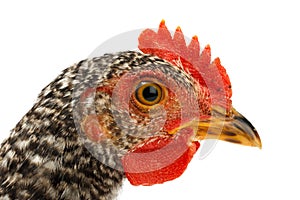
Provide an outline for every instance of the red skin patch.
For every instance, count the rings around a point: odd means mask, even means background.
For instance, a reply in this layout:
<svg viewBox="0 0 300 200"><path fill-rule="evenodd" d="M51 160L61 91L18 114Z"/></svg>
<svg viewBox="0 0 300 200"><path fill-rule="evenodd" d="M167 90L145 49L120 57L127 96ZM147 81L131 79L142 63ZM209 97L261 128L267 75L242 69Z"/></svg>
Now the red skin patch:
<svg viewBox="0 0 300 200"><path fill-rule="evenodd" d="M188 142L192 131L189 129L182 130L178 133L178 137L174 138L168 135L166 136L155 136L149 139L142 144L132 149L128 154L123 157L122 161L126 176L130 183L135 186L140 185L149 186L151 185L164 183L164 182L173 180L181 176L186 169L193 156L196 152L200 145L200 142Z"/></svg>

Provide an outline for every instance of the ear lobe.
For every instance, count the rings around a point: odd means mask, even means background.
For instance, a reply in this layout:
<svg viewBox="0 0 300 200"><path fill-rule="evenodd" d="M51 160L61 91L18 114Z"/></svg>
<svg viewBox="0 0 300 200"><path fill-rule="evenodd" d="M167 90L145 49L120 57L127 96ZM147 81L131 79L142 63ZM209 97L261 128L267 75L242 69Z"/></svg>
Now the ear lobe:
<svg viewBox="0 0 300 200"><path fill-rule="evenodd" d="M99 118L100 117L95 114L87 114L84 116L82 116L80 124L81 130L87 137L90 140L94 142L98 142L104 139L105 137L105 133L102 128L102 127L99 122ZM89 111L94 105L93 103L89 103L94 101L96 89L94 88L88 88L81 94L80 99L80 104L79 104L81 112L85 113L89 113L91 111Z"/></svg>
<svg viewBox="0 0 300 200"><path fill-rule="evenodd" d="M81 127L83 131L90 140L94 142L98 142L102 140L105 136L103 130L101 130L101 127L98 120L98 116L96 115L90 115L86 116L81 125Z"/></svg>

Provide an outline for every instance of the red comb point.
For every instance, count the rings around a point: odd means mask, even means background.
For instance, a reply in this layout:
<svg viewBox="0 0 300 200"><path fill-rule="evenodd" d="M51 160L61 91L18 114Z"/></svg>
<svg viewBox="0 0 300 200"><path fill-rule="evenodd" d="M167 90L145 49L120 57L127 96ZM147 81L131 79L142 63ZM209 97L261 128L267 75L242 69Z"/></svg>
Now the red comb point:
<svg viewBox="0 0 300 200"><path fill-rule="evenodd" d="M165 21L163 19L162 22L160 24L157 34L157 41L152 41L155 43L156 43L158 50L159 48L168 49L173 48L173 47L169 45L171 45L172 37L170 33L165 25Z"/></svg>
<svg viewBox="0 0 300 200"><path fill-rule="evenodd" d="M200 46L197 36L193 36L189 45L187 46L182 32L180 26L177 27L173 38L166 26L164 20L162 20L157 33L149 29L147 29L140 34L139 39L139 48L142 52L155 55L169 62L178 67L182 68L194 78L199 84L208 88L210 92L212 100L217 100L213 103L219 103L229 109L231 108L231 102L230 98L232 92L229 78L224 68L221 64L219 58L215 59L211 64L211 50L209 45L206 46L200 54ZM219 100L221 97L223 100ZM225 98L225 104L223 103ZM180 66L177 64L181 63ZM178 62L179 58L180 62Z"/></svg>
<svg viewBox="0 0 300 200"><path fill-rule="evenodd" d="M221 62L219 57L218 57L216 58L215 59L213 62L218 66L221 65Z"/></svg>
<svg viewBox="0 0 300 200"><path fill-rule="evenodd" d="M163 18L160 23L159 27L166 27L165 24L165 20Z"/></svg>
<svg viewBox="0 0 300 200"><path fill-rule="evenodd" d="M174 34L173 40L173 44L176 50L176 53L182 56L183 57L184 57L188 56L187 47L185 41L184 36L180 27L178 26Z"/></svg>
<svg viewBox="0 0 300 200"><path fill-rule="evenodd" d="M193 36L191 41L188 47L189 53L193 59L192 62L196 62L197 58L198 59L200 52L200 45L198 41L198 37L197 36Z"/></svg>
<svg viewBox="0 0 300 200"><path fill-rule="evenodd" d="M200 65L197 66L202 66L206 67L210 65L211 59L211 50L210 45L206 45L202 52L200 57L199 59L199 63ZM201 70L200 68L199 70Z"/></svg>
<svg viewBox="0 0 300 200"><path fill-rule="evenodd" d="M196 35L192 37L192 40L194 40L198 41L198 36Z"/></svg>
<svg viewBox="0 0 300 200"><path fill-rule="evenodd" d="M176 28L176 32L182 32L182 31L180 26L179 26Z"/></svg>

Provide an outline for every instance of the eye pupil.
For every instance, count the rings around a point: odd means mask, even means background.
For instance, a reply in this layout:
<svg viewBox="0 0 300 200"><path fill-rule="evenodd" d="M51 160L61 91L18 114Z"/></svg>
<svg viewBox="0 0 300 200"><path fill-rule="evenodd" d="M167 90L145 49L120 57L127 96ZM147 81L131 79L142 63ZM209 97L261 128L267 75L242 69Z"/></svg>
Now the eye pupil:
<svg viewBox="0 0 300 200"><path fill-rule="evenodd" d="M156 88L152 86L149 86L145 87L142 93L145 100L150 101L148 102L152 102L155 101L158 97L158 92Z"/></svg>

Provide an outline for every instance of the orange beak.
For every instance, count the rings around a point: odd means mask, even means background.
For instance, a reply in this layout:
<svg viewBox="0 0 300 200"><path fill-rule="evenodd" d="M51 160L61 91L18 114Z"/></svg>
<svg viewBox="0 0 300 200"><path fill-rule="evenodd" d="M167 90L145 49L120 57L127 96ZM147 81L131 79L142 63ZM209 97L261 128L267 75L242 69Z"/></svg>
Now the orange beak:
<svg viewBox="0 0 300 200"><path fill-rule="evenodd" d="M252 124L242 115L233 108L231 110L228 114L223 108L219 107L212 107L212 116L209 118L197 120L193 120L184 124L176 129L171 131L170 134L174 134L180 129L189 127L194 129L195 133L194 141L202 140L207 139L216 139L238 144L255 147L262 148L261 140L256 130Z"/></svg>

